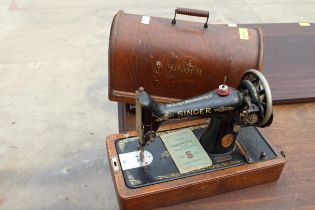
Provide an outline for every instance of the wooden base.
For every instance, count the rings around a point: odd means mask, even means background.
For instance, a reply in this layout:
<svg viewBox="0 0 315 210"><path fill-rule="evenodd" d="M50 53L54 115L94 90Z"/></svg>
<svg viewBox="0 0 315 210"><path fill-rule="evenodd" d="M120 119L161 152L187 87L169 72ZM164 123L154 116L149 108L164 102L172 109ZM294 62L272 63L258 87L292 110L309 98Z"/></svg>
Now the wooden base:
<svg viewBox="0 0 315 210"><path fill-rule="evenodd" d="M136 136L135 130L124 134L115 134L107 137L106 142L109 162L111 165L111 172L116 192L117 199L121 209L150 209L205 197L215 195L221 193L235 190L276 180L280 175L285 164L285 161L281 154L274 148L272 149L276 152L277 158L256 163L248 164L222 170L207 173L184 178L162 183L134 189L131 189L126 186L124 180L115 146L115 140L129 136ZM204 123L204 120L195 120L193 121L180 123L163 126L160 130L166 130L194 125ZM114 157L117 161L112 161Z"/></svg>

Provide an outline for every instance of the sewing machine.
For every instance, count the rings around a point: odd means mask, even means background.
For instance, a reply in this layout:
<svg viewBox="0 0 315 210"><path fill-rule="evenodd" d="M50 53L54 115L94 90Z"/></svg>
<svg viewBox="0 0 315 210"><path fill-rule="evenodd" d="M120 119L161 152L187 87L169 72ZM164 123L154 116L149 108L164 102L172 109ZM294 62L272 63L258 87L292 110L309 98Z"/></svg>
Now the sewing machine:
<svg viewBox="0 0 315 210"><path fill-rule="evenodd" d="M142 87L136 91L136 132L112 135L107 140L108 156L112 166L112 173L120 206L125 209L140 208L149 208L171 204L203 197L271 181L276 180L280 175L285 162L283 153L274 148L263 136L256 127L266 127L271 125L273 117L271 92L267 81L261 72L251 69L244 73L237 89L228 86L226 79L216 89L204 94L185 100L174 103L166 104L157 103ZM189 164L198 169L182 172L180 161L185 161L184 165ZM198 157L207 158L202 168L191 163L199 163ZM192 150L188 145L193 137L198 141ZM185 138L183 131L192 137ZM172 124L162 125L173 121L178 123ZM166 142L171 139L170 147ZM172 141L178 141L178 144L172 144ZM207 157L201 156L205 153Z"/></svg>
<svg viewBox="0 0 315 210"><path fill-rule="evenodd" d="M222 154L231 152L235 147L235 141L237 134L241 131L241 127L250 126L266 127L272 123L273 116L272 111L272 99L270 89L266 79L258 70L249 70L244 75L237 90L225 84L226 81L215 90L205 94L189 99L175 103L169 104L159 104L154 101L150 95L145 92L142 87L136 93L136 112L137 116L136 127L140 139L141 153L141 157L143 158L144 147L149 141L153 141L156 137L156 132L161 123L169 120L193 117L211 117L211 122L200 138L200 142L205 150L211 154Z"/></svg>

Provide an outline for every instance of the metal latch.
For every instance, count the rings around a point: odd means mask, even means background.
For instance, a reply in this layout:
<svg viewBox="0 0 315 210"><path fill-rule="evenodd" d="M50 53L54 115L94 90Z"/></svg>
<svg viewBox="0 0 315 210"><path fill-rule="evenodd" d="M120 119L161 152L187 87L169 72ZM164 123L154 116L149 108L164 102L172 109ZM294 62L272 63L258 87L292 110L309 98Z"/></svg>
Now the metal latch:
<svg viewBox="0 0 315 210"><path fill-rule="evenodd" d="M112 166L114 174L115 173L119 172L118 160L117 159L116 155L113 155L111 158Z"/></svg>

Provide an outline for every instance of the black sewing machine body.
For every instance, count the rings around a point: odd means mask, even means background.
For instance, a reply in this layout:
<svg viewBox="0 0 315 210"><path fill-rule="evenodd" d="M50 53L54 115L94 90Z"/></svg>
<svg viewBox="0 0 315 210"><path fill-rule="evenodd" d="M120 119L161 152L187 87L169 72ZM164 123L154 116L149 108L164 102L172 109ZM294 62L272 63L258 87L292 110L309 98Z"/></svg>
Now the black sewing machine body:
<svg viewBox="0 0 315 210"><path fill-rule="evenodd" d="M256 70L249 70L240 81L239 90L235 89L224 84L220 85L218 89L209 92L196 97L175 103L169 104L160 104L155 102L150 95L141 88L136 93L136 97L137 129L140 139L141 146L144 147L147 141L154 140L157 131L161 123L170 120L187 118L192 117L211 117L211 121L208 127L200 138L200 142L206 151L213 154L222 154L230 152L234 149L236 137L241 127L252 126L266 127L270 125L273 119L272 110L272 102L270 89L266 80L262 74Z"/></svg>
<svg viewBox="0 0 315 210"><path fill-rule="evenodd" d="M225 153L231 151L234 146L233 142L230 142L230 146L226 147L222 147L218 140L224 138L222 137L228 134L236 135L233 129L233 123L238 121L239 114L237 110L242 104L242 100L239 92L232 87L229 96L224 97L218 96L215 90L210 92L181 102L169 104L156 104L153 100L146 92L142 91L139 92L139 99L143 105L149 111L143 111L144 127L145 132L149 132L148 135L150 135L150 131L157 130L161 123L171 119L173 120L178 119L202 116L203 117L211 117L211 122L208 128L200 138L200 142L206 150L211 153Z"/></svg>

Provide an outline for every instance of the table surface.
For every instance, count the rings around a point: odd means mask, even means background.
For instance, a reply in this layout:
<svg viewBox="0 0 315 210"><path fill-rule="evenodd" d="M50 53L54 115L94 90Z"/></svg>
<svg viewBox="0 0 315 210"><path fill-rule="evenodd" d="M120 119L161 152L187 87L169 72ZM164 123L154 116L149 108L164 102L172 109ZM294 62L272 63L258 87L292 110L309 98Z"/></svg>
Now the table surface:
<svg viewBox="0 0 315 210"><path fill-rule="evenodd" d="M241 27L247 27L252 28L259 27L263 30L264 44L264 48L263 71L270 85L272 91L274 103L280 104L281 103L306 102L315 101L315 73L314 69L315 63L315 25L313 24L307 27L302 27L297 23L275 23L271 24L250 24L238 25Z"/></svg>
<svg viewBox="0 0 315 210"><path fill-rule="evenodd" d="M260 129L267 139L271 141L275 146L284 151L287 161L281 176L277 181L222 194L208 198L200 199L171 206L162 208L163 209L205 209L209 208L214 209L289 209L305 208L306 209L315 208L315 142L313 137L315 117L315 103L301 103L297 104L274 105L274 120L272 125L268 128ZM130 110L128 105L119 103L118 105L119 115L119 124L120 132L135 130L135 117L134 110Z"/></svg>

